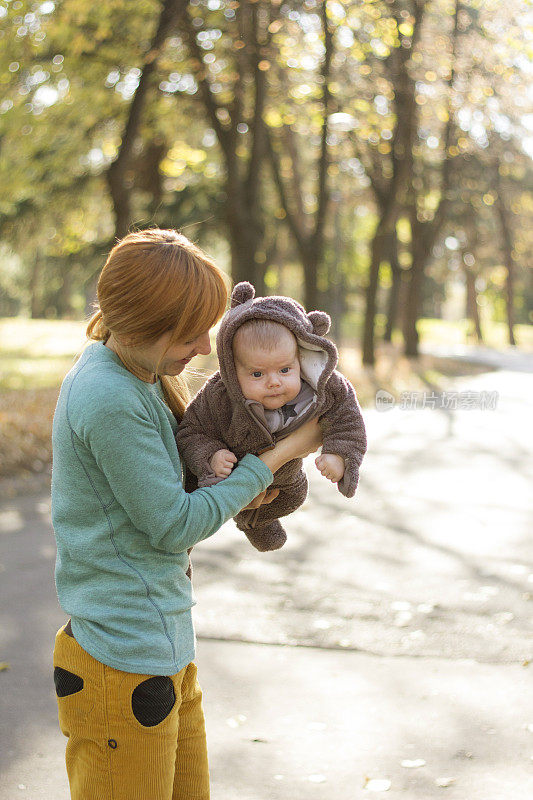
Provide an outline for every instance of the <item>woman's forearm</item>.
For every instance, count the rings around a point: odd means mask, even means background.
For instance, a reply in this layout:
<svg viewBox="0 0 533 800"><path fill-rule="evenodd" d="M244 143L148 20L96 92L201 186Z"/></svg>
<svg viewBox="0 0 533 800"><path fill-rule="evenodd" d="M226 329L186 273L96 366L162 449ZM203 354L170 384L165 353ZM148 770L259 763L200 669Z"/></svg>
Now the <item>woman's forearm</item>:
<svg viewBox="0 0 533 800"><path fill-rule="evenodd" d="M306 422L299 428L284 438L278 441L273 449L262 453L259 457L273 473L290 460L297 458L304 458L312 452L316 451L322 445L322 433L316 418Z"/></svg>
<svg viewBox="0 0 533 800"><path fill-rule="evenodd" d="M266 451L257 457L274 473L284 465L291 458L287 458L285 453L280 448L281 443L278 443L274 449Z"/></svg>

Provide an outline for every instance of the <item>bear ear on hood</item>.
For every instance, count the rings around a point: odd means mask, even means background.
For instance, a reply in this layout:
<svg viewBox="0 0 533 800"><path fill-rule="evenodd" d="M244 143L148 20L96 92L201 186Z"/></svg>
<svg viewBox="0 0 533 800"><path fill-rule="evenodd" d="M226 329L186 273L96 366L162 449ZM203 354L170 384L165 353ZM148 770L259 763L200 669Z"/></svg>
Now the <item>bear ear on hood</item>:
<svg viewBox="0 0 533 800"><path fill-rule="evenodd" d="M321 311L313 311L308 313L308 318L313 326L313 331L316 335L325 336L329 331L331 323L331 319L329 315Z"/></svg>
<svg viewBox="0 0 533 800"><path fill-rule="evenodd" d="M231 295L231 309L245 302L254 298L255 294L255 289L248 281L242 281L235 285Z"/></svg>

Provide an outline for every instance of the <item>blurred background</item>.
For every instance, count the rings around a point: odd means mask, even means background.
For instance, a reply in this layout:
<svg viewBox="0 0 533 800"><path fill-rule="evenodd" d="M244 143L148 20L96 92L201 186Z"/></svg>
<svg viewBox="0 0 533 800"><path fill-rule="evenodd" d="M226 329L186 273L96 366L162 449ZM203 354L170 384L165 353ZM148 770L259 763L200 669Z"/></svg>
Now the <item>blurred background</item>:
<svg viewBox="0 0 533 800"><path fill-rule="evenodd" d="M1 800L20 796L66 800L68 791L50 671L51 635L65 620L53 590L55 550L50 520L51 422L61 380L85 345L86 320L93 310L97 276L113 243L131 229L155 226L178 228L216 258L233 282L249 279L259 294L285 294L330 313L342 371L354 382L362 407L370 445L355 498L347 500L308 462L309 498L286 522L288 544L276 553L257 553L231 523L194 550L197 635L206 706L214 796L247 800L325 799L386 791L391 799L428 800L445 792L448 800L531 800L533 709L531 704L533 565L531 550L531 400L533 389L532 243L533 235L533 13L530 0L96 0L0 0L0 683L6 738L0 745ZM193 391L217 368L214 353L189 370Z"/></svg>
<svg viewBox="0 0 533 800"><path fill-rule="evenodd" d="M92 312L97 275L113 242L132 228L154 226L178 228L216 257L234 281L251 280L259 294L288 294L333 316L332 336L341 349L341 366L357 383L362 402L372 402L377 386L392 392L436 386L467 367L451 358L450 347L532 349L532 285L530 265L533 234L533 28L530 3L471 0L327 0L242 0L111 0L103 4L80 0L0 0L0 354L2 364L0 409L10 424L1 471L38 469L48 460L48 428L59 381L84 343L83 320ZM41 419L43 430L27 431L20 443L19 415Z"/></svg>

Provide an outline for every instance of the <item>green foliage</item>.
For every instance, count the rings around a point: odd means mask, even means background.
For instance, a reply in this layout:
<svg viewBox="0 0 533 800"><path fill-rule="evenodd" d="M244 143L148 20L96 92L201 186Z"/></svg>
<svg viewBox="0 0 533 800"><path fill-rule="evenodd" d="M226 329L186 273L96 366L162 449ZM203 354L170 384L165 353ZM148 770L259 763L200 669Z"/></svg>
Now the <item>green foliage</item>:
<svg viewBox="0 0 533 800"><path fill-rule="evenodd" d="M510 223L518 321L529 322L527 271L533 233L531 131L526 128L530 82L525 24L528 4L519 0L511 5L473 0L461 4L456 59L451 58L452 2L431 0L418 35L413 0L328 1L328 22L334 38L331 83L332 104L328 130L330 211L326 225L326 247L319 280L325 297L340 280L348 308L361 305L378 215L375 186L391 180L400 91L397 66L399 54L408 52L408 71L414 87L416 120L413 144L413 187L422 219L434 218L442 198L442 167L447 159L452 164L444 227L432 254L425 297L426 311L439 305L447 283L456 279L446 237L458 237L462 256L473 257L480 296L502 320L506 269L497 201L501 194ZM94 277L113 238L114 224L106 174L117 153L162 5L154 0L110 0L104 3L75 0L48 2L0 0L0 251L2 258L0 313L26 312L39 316L79 316L93 295ZM220 251L228 263L225 184L227 163L203 99L200 80L207 78L222 131L228 134L242 182L252 155L257 77L249 67L257 53L268 90L264 118L285 149L280 163L288 186L298 170L302 190L300 211L310 222L316 209L317 166L323 117L321 70L324 53L320 0L293 2L195 0L188 5L201 60L193 54L178 20L160 52L127 176L133 199L133 224L183 227L190 235ZM302 283L294 244L265 158L258 173L263 211L263 244L258 257L265 261L267 287L286 286L299 293ZM409 268L413 243L407 216L401 215L397 225L400 266ZM250 26L252 13L260 16L261 39L254 43ZM382 266L382 306L391 283L390 268ZM448 145L443 140L451 109L453 127Z"/></svg>

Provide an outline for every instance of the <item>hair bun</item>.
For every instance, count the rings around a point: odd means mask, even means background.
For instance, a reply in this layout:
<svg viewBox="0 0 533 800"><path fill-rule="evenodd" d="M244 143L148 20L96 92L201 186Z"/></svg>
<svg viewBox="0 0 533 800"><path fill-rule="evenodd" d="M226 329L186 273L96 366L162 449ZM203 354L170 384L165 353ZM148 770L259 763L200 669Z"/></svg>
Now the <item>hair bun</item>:
<svg viewBox="0 0 533 800"><path fill-rule="evenodd" d="M255 289L248 281L242 281L235 286L231 295L231 309L245 302L254 298L255 294Z"/></svg>
<svg viewBox="0 0 533 800"><path fill-rule="evenodd" d="M312 311L307 315L309 320L312 324L314 333L320 336L325 336L329 331L331 323L331 319L329 315L321 311Z"/></svg>

